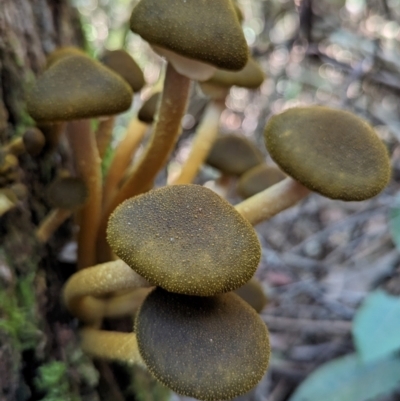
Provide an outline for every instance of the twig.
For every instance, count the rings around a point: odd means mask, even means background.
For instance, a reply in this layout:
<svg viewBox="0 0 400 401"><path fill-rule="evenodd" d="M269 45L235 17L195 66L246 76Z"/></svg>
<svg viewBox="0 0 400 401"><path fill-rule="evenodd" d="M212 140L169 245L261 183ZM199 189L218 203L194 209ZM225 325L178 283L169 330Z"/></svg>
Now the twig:
<svg viewBox="0 0 400 401"><path fill-rule="evenodd" d="M346 335L350 332L352 325L351 321L335 320L323 320L301 319L286 318L263 314L262 318L267 325L270 331L276 331L303 332L309 333L318 334Z"/></svg>

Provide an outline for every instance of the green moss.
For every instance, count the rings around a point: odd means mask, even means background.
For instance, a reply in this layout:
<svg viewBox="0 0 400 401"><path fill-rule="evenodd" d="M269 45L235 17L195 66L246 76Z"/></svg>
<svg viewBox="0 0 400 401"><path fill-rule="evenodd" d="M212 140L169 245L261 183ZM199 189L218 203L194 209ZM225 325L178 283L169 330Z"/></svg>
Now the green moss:
<svg viewBox="0 0 400 401"><path fill-rule="evenodd" d="M52 361L41 366L38 370L38 375L35 381L36 388L40 391L44 392L45 396L40 400L45 401L77 401L81 398L75 396L71 396L68 379L67 370L67 366L65 363L57 361Z"/></svg>
<svg viewBox="0 0 400 401"><path fill-rule="evenodd" d="M10 338L11 343L15 349L22 351L35 348L37 344L40 333L36 326L36 322L35 309L31 306L35 304L35 298L33 281L34 277L33 273L18 281L16 289L12 294L5 291L0 292L0 305L2 305L1 312L2 317L0 320L0 330Z"/></svg>
<svg viewBox="0 0 400 401"><path fill-rule="evenodd" d="M166 401L170 398L171 392L169 389L160 383L151 376L148 371L145 370L140 367L133 367L132 372L131 385L128 391L134 394L136 401Z"/></svg>

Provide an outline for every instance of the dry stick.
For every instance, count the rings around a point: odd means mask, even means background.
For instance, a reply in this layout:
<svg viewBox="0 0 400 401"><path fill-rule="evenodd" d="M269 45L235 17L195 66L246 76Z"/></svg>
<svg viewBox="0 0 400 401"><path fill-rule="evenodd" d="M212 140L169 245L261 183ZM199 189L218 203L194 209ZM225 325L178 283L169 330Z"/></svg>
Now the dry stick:
<svg viewBox="0 0 400 401"><path fill-rule="evenodd" d="M107 117L100 120L95 136L96 138L96 142L100 158L103 159L104 156L110 143L116 118L113 116L111 117Z"/></svg>
<svg viewBox="0 0 400 401"><path fill-rule="evenodd" d="M125 263L121 260L114 261L90 267L74 274L68 281L65 286L63 295L65 304L70 312L80 320L90 324L96 323L104 317L107 313L107 301L99 298L103 297L116 291L129 290L150 286L148 282L136 273Z"/></svg>
<svg viewBox="0 0 400 401"><path fill-rule="evenodd" d="M119 144L116 149L109 169L107 175L103 191L103 205L107 208L109 202L113 197L123 176L131 161L132 156L140 144L147 130L148 124L142 122L136 118L135 118L130 121L124 139Z"/></svg>
<svg viewBox="0 0 400 401"><path fill-rule="evenodd" d="M180 133L181 129L181 120L185 112L189 93L190 83L190 79L176 72L170 63L168 63L164 83L164 88L162 94L156 123L150 140L141 158L134 169L121 188L110 202L103 215L98 233L98 261L103 262L111 259L111 251L106 239L106 229L109 216L120 203L129 198L142 193L148 189L149 185L155 178L157 174L167 161L169 156L173 149Z"/></svg>
<svg viewBox="0 0 400 401"><path fill-rule="evenodd" d="M299 201L308 195L311 191L298 182L289 177L282 181L251 197L235 206L236 210L253 225L257 224L274 216L284 210L294 205Z"/></svg>
<svg viewBox="0 0 400 401"><path fill-rule="evenodd" d="M88 328L84 328L81 332L81 344L82 350L96 358L122 361L131 365L135 363L144 367L146 366L141 358L138 347L136 335L135 333L128 333L105 331Z"/></svg>
<svg viewBox="0 0 400 401"><path fill-rule="evenodd" d="M88 199L80 211L80 228L78 236L78 270L96 264L96 235L99 224L101 209L101 186L102 182L101 171L101 160L98 152L94 134L91 129L91 123L89 119L86 120L72 121L68 123L67 128L68 139L74 154L78 176L82 178L86 185L88 190Z"/></svg>
<svg viewBox="0 0 400 401"><path fill-rule="evenodd" d="M72 212L71 210L61 208L57 208L52 210L40 225L35 232L35 235L38 241L42 243L47 243L49 239L53 234L60 226L61 224L71 216Z"/></svg>
<svg viewBox="0 0 400 401"><path fill-rule="evenodd" d="M205 160L217 136L218 132L219 122L221 114L225 108L224 100L212 100L207 107L202 122L201 122L194 139L190 153L187 160L183 165L180 174L171 184L186 184L191 183L197 174L198 170Z"/></svg>

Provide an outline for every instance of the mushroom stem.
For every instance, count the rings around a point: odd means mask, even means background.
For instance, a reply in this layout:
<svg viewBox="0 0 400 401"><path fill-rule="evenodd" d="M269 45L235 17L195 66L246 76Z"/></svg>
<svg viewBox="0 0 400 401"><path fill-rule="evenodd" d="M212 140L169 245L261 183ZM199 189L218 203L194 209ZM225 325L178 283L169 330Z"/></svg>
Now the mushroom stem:
<svg viewBox="0 0 400 401"><path fill-rule="evenodd" d="M61 208L57 208L52 210L40 224L35 233L37 240L42 243L46 243L53 234L60 226L63 222L71 216L72 212L71 210Z"/></svg>
<svg viewBox="0 0 400 401"><path fill-rule="evenodd" d="M289 177L282 181L251 197L235 206L236 210L253 225L255 225L274 216L284 210L294 205L299 201L308 195L311 191L298 182Z"/></svg>
<svg viewBox="0 0 400 401"><path fill-rule="evenodd" d="M87 186L88 194L88 198L80 212L80 228L78 236L78 268L81 269L96 264L96 235L100 220L101 206L101 185L102 181L101 172L101 160L99 156L94 134L91 129L90 119L69 122L67 126L68 139L74 154L77 172Z"/></svg>
<svg viewBox="0 0 400 401"><path fill-rule="evenodd" d="M190 86L190 79L182 75L175 70L169 62L167 64L166 74L156 124L148 144L136 166L121 188L109 203L102 217L101 223L98 236L98 252L99 262L109 261L111 252L106 240L106 230L108 218L113 211L120 203L129 198L142 193L147 189L167 160L174 147L181 130L181 120L186 109Z"/></svg>
<svg viewBox="0 0 400 401"><path fill-rule="evenodd" d="M101 299L97 299L116 291L127 290L150 286L147 281L132 270L127 264L120 260L114 261L90 267L74 274L67 282L63 293L65 305L72 314L84 322L92 324L99 321L108 314L107 300Z"/></svg>
<svg viewBox="0 0 400 401"><path fill-rule="evenodd" d="M135 333L127 333L106 331L89 328L84 328L81 332L81 346L83 351L96 358L101 358L125 362L131 365L136 364L146 367L140 355L137 342L137 338Z"/></svg>
<svg viewBox="0 0 400 401"><path fill-rule="evenodd" d="M224 100L220 101L216 100L212 100L208 105L203 119L198 129L194 139L190 153L186 161L182 167L180 174L171 184L187 184L192 182L201 166L206 158L213 144L218 133L219 122L221 114L225 108Z"/></svg>
<svg viewBox="0 0 400 401"><path fill-rule="evenodd" d="M25 152L25 146L23 142L23 139L24 138L20 137L13 140L9 143L3 147L2 151L4 151L4 153L10 153L16 156L19 156Z"/></svg>
<svg viewBox="0 0 400 401"><path fill-rule="evenodd" d="M146 132L148 125L135 118L130 121L130 122L127 128L125 136L116 148L110 167L108 171L103 191L103 203L106 208L110 198L111 200L123 176L131 161L132 156L140 144Z"/></svg>
<svg viewBox="0 0 400 401"><path fill-rule="evenodd" d="M95 136L100 159L103 159L111 140L112 135L115 122L115 117L113 116L111 117L107 117L100 120Z"/></svg>

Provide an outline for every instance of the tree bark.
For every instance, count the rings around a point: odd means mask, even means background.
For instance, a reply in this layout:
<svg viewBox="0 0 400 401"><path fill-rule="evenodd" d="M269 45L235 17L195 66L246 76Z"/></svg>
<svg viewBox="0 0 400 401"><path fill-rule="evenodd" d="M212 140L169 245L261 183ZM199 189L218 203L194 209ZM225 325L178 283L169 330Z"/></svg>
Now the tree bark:
<svg viewBox="0 0 400 401"><path fill-rule="evenodd" d="M99 400L96 388L98 380L98 374L91 361L81 353L76 336L76 321L70 317L61 303L60 294L63 283L72 272L73 266L60 262L59 253L61 248L71 237L70 224L66 224L47 246L40 245L34 238L34 231L49 209L42 190L56 175L58 169L68 162L67 158L60 157L60 151L42 154L36 158L25 155L20 155L11 175L1 170L2 158L0 153L0 190L15 188L15 183L24 189L12 209L0 216L0 401L49 400ZM72 45L84 47L84 39L77 11L70 5L68 0L0 0L0 143L3 145L34 124L26 112L25 99L27 91L37 75L43 68L47 54L59 46Z"/></svg>

